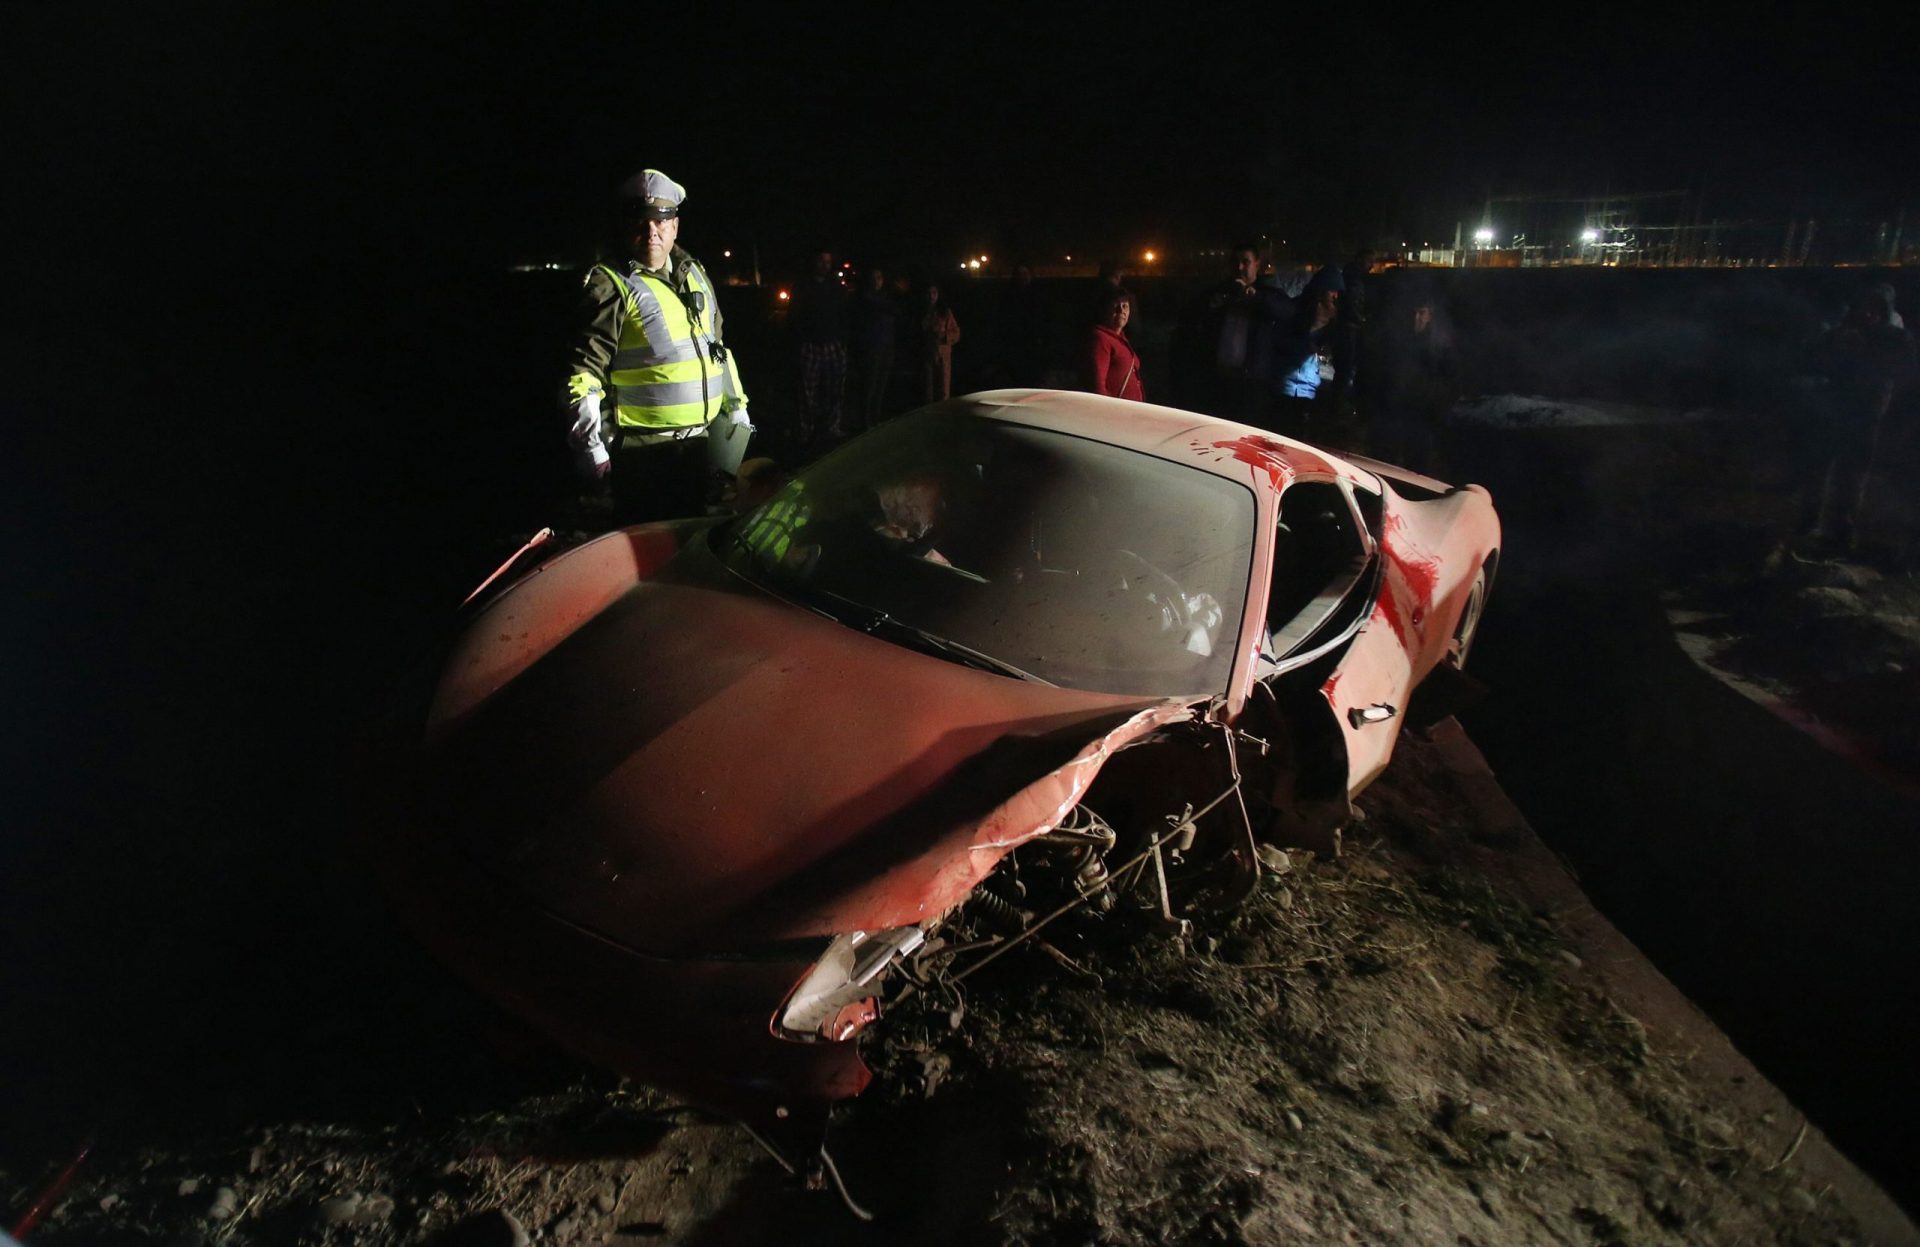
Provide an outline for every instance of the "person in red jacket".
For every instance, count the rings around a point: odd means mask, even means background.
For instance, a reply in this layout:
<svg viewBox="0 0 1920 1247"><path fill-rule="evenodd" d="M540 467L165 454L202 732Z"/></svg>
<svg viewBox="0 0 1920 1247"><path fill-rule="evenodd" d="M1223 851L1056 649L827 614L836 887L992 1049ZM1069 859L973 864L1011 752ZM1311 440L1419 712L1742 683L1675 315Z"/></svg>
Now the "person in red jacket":
<svg viewBox="0 0 1920 1247"><path fill-rule="evenodd" d="M1130 294L1123 288L1116 288L1103 302L1102 318L1091 327L1087 360L1089 388L1099 394L1141 401L1145 398L1140 376L1140 357L1123 332L1131 316L1132 302Z"/></svg>

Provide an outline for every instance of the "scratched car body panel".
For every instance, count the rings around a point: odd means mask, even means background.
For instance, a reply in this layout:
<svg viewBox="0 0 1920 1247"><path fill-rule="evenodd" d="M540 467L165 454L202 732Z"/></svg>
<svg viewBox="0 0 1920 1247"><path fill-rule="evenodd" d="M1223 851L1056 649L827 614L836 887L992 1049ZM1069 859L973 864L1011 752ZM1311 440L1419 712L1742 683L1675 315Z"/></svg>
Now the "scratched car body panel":
<svg viewBox="0 0 1920 1247"><path fill-rule="evenodd" d="M1485 495L1186 412L1077 394L1003 390L951 401L892 421L818 463L742 518L646 526L608 535L537 565L480 606L447 663L424 730L408 828L379 853L386 879L427 941L474 982L585 1056L682 1090L771 1131L822 1121L825 1106L867 1085L856 1038L905 986L930 994L1063 915L1126 926L1125 914L1233 902L1257 876L1256 840L1323 843L1388 759L1415 685L1464 658L1497 558L1499 524Z"/></svg>

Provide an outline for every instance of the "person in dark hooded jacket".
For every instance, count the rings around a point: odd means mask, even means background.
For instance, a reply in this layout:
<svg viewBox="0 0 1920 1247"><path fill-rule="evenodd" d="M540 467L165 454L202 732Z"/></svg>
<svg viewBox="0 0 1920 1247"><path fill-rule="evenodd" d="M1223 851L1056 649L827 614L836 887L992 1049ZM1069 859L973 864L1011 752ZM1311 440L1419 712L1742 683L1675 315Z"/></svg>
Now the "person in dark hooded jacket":
<svg viewBox="0 0 1920 1247"><path fill-rule="evenodd" d="M1363 394L1370 454L1393 463L1430 473L1436 471L1436 434L1459 394L1459 372L1450 324L1439 296L1430 283L1416 275L1388 291L1387 305L1379 310L1364 342L1361 366L1369 380Z"/></svg>
<svg viewBox="0 0 1920 1247"><path fill-rule="evenodd" d="M1324 402L1342 419L1352 414L1359 396L1367 330L1369 278L1377 253L1369 247L1359 251L1342 269L1343 287L1330 351L1334 372L1330 391Z"/></svg>
<svg viewBox="0 0 1920 1247"><path fill-rule="evenodd" d="M1315 423L1319 396L1332 371L1330 355L1344 280L1339 268L1329 264L1316 272L1295 304L1292 317L1277 336L1270 358L1270 379L1274 387L1277 412L1277 430L1286 436L1305 437Z"/></svg>
<svg viewBox="0 0 1920 1247"><path fill-rule="evenodd" d="M1823 419L1813 433L1806 459L1811 478L1802 484L1802 535L1815 546L1850 551L1857 546L1858 522L1867 505L1882 425L1897 390L1914 376L1917 361L1914 337L1893 322L1899 317L1889 288L1866 287L1857 292L1843 321L1829 332L1823 344L1824 368L1829 383Z"/></svg>

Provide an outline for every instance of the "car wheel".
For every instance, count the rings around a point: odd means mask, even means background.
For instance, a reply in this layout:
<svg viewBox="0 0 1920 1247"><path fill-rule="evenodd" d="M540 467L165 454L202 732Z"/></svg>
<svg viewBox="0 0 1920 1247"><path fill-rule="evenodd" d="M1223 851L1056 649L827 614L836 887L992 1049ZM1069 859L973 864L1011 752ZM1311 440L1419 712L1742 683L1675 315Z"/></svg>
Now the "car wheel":
<svg viewBox="0 0 1920 1247"><path fill-rule="evenodd" d="M1482 615L1488 592L1488 574L1484 563L1476 572L1468 597L1448 645L1445 661L1457 670L1464 667Z"/></svg>

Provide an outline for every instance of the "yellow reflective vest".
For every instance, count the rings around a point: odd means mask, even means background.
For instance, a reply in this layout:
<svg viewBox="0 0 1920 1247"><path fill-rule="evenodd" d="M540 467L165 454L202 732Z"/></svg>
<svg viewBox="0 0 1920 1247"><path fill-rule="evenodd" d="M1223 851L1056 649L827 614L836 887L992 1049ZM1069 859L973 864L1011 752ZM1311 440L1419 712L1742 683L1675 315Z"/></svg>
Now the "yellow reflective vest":
<svg viewBox="0 0 1920 1247"><path fill-rule="evenodd" d="M613 395L613 419L620 428L665 432L705 425L722 412L744 408L746 397L730 353L721 345L716 294L702 266L680 252L674 258L679 287L632 264L624 274L607 265L597 265L591 274L606 276L618 293L622 310L618 343L604 370ZM604 391L599 377L578 370L568 386L573 396Z"/></svg>
<svg viewBox="0 0 1920 1247"><path fill-rule="evenodd" d="M744 525L739 534L739 541L769 564L786 563L792 553L795 534L810 521L813 507L806 497L804 484L793 480L760 508Z"/></svg>

